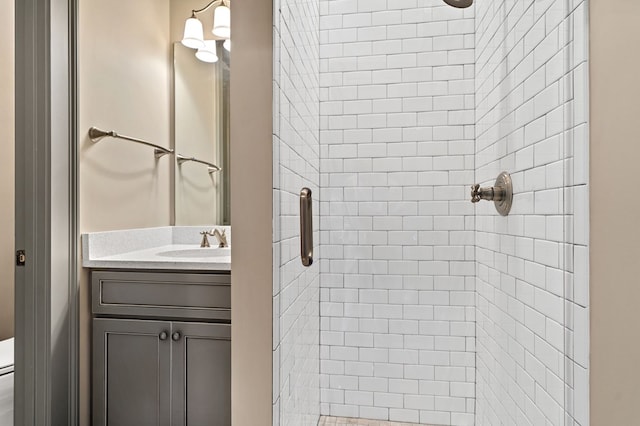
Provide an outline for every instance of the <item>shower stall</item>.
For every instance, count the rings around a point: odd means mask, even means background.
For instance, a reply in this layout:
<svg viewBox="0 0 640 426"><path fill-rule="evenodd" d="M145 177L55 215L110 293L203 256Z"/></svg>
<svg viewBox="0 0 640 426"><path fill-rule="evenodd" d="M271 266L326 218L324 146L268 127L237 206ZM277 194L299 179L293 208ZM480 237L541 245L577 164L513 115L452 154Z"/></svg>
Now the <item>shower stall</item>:
<svg viewBox="0 0 640 426"><path fill-rule="evenodd" d="M274 0L274 154L273 425L293 426L340 423L342 418L436 425L588 425L588 373L589 304L588 283L588 90L587 1L577 0ZM312 195L312 225L300 226L301 188L308 188ZM313 242L313 261L301 261L301 237ZM512 191L509 209L504 204L510 182Z"/></svg>

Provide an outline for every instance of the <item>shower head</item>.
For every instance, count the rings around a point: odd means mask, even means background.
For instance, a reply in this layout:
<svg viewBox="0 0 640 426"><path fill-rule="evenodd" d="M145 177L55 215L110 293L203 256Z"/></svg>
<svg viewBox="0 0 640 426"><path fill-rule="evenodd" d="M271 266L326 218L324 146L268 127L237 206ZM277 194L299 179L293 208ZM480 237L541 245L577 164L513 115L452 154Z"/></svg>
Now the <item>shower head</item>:
<svg viewBox="0 0 640 426"><path fill-rule="evenodd" d="M469 7L473 4L473 0L444 0L444 2L451 6L458 8L465 8Z"/></svg>

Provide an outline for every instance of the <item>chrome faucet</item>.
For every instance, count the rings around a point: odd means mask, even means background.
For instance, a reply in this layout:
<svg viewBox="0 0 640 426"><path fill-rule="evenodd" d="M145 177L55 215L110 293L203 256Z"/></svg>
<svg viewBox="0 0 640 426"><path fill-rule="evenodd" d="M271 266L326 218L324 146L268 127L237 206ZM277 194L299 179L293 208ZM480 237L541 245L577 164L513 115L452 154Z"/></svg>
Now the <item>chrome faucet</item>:
<svg viewBox="0 0 640 426"><path fill-rule="evenodd" d="M218 245L219 248L223 248L228 247L228 244L226 234L226 230L223 229L221 233L217 228L212 231L214 232L209 232L209 235L213 236L217 239L219 244Z"/></svg>
<svg viewBox="0 0 640 426"><path fill-rule="evenodd" d="M226 234L226 230L223 229L221 233L217 228L210 231L203 231L199 234L203 236L200 245L201 248L206 248L210 247L210 242L209 244L208 236L213 236L217 238L219 248L223 248L228 247L228 244Z"/></svg>

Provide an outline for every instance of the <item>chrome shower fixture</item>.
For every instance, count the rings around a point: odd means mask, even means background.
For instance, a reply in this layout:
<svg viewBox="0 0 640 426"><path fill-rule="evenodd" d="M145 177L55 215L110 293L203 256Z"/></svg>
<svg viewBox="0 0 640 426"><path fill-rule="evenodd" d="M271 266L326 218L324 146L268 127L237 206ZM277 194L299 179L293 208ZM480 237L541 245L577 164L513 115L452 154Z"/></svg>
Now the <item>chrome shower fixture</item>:
<svg viewBox="0 0 640 426"><path fill-rule="evenodd" d="M479 184L476 184L471 187L471 203L479 203L481 200L494 201L495 207L499 214L506 217L509 214L513 200L513 187L511 178L508 172L502 172L497 178L493 187L487 187L481 188Z"/></svg>
<svg viewBox="0 0 640 426"><path fill-rule="evenodd" d="M473 3L473 0L444 0L445 3L451 6L458 8L466 8L470 7Z"/></svg>

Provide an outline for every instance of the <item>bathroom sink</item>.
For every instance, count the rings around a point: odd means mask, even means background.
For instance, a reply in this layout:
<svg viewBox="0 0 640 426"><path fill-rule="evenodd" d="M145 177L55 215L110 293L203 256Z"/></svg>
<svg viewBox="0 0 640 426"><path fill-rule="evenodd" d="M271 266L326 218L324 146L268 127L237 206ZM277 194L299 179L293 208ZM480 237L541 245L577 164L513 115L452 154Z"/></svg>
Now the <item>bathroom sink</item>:
<svg viewBox="0 0 640 426"><path fill-rule="evenodd" d="M157 255L162 257L183 258L209 258L226 257L231 256L230 248L224 248L213 247L209 248L192 248L172 250L157 253Z"/></svg>

